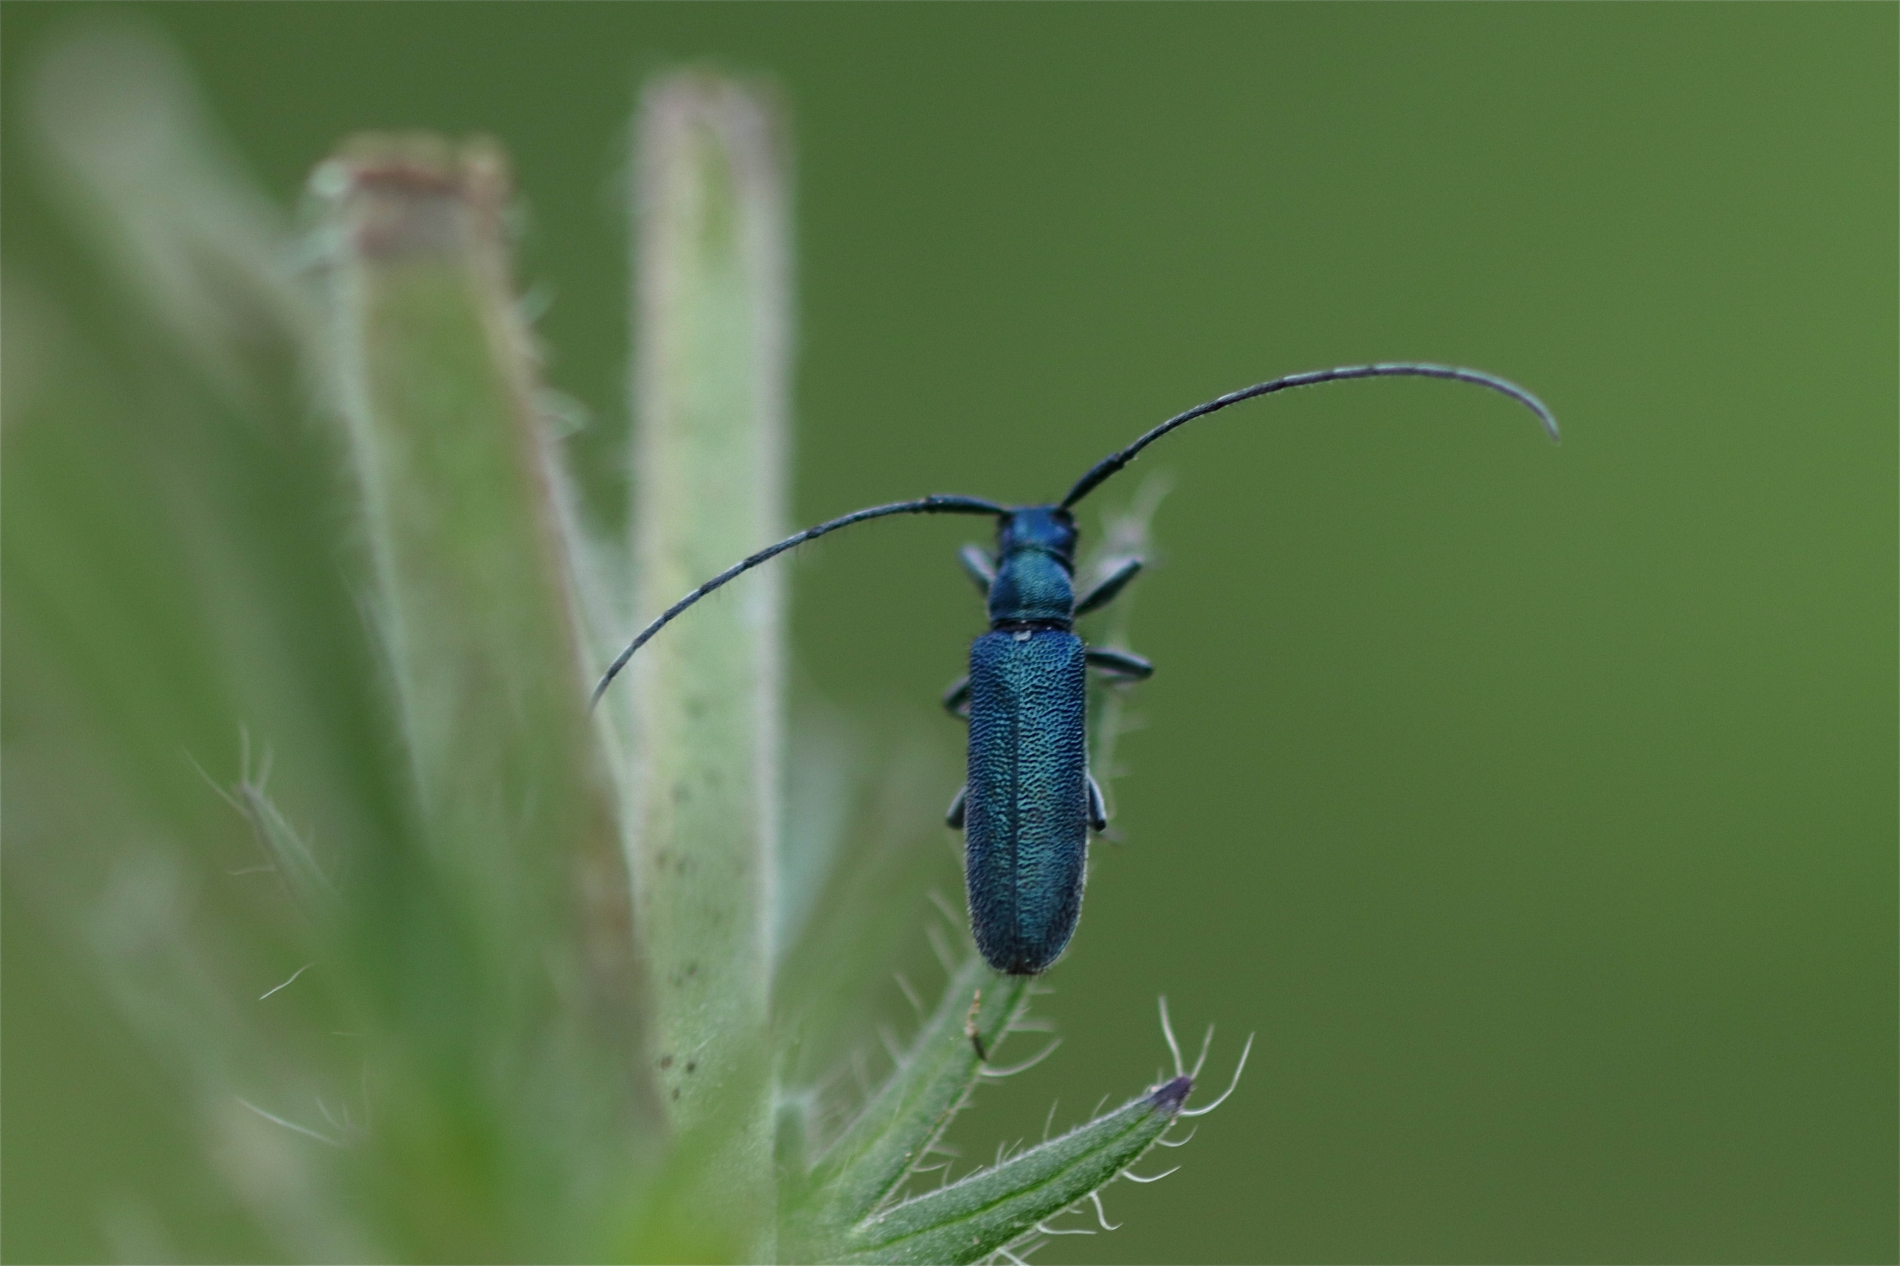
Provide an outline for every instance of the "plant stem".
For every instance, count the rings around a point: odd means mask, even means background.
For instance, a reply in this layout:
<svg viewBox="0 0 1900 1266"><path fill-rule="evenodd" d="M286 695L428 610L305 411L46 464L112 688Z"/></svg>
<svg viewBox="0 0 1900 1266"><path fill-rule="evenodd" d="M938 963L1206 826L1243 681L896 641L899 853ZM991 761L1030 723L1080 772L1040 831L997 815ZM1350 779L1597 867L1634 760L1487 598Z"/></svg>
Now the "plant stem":
<svg viewBox="0 0 1900 1266"><path fill-rule="evenodd" d="M466 1199L403 1206L409 1236L454 1257L554 1254L562 1228L520 1216L522 1175L504 1160L530 1147L631 1035L631 943L607 791L590 727L539 414L532 407L535 362L514 307L501 217L509 192L505 159L493 146L417 136L374 136L355 139L312 178L329 207L333 242L331 382L347 424L374 571L375 606L410 764L410 816L421 850L394 843L365 857L376 873L358 884L383 904L355 911L365 957L403 1041L392 1058L410 1073L379 1128L379 1145L441 1173L467 1173ZM560 1076L535 1075L559 1058Z"/></svg>
<svg viewBox="0 0 1900 1266"><path fill-rule="evenodd" d="M769 567L696 610L691 625L669 630L631 661L634 724L631 833L637 925L652 992L651 1067L692 1177L673 1201L680 1215L717 1208L721 1250L754 1261L770 1260L775 1250L770 1037L770 943L780 791L783 600L780 577ZM650 615L743 555L783 534L786 474L787 202L782 151L772 109L759 94L702 70L656 81L644 94L638 127L637 200L635 554L638 608ZM714 1231L703 1221L671 1228L684 1248Z"/></svg>

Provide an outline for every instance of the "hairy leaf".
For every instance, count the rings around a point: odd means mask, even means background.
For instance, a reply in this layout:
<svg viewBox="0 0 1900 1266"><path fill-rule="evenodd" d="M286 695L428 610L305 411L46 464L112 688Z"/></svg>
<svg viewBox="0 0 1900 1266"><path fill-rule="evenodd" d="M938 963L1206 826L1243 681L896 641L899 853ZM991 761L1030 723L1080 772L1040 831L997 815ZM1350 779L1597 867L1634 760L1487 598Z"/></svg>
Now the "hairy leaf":
<svg viewBox="0 0 1900 1266"><path fill-rule="evenodd" d="M872 1262L971 1262L986 1256L1101 1187L1145 1152L1174 1120L1194 1083L1182 1074L1118 1109L1063 1135L934 1192L901 1202L852 1230L845 1260Z"/></svg>

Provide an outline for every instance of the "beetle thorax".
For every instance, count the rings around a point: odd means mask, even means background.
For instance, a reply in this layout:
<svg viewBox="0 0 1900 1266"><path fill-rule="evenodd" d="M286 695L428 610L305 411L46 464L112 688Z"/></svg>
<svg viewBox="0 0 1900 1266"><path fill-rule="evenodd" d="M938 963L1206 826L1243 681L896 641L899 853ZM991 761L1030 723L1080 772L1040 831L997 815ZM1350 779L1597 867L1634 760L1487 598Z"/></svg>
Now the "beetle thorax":
<svg viewBox="0 0 1900 1266"><path fill-rule="evenodd" d="M988 612L993 627L1030 625L1067 629L1072 625L1074 608L1073 563L1077 532L1070 512L1057 506L1035 506L1014 510L998 520L998 571L989 593Z"/></svg>

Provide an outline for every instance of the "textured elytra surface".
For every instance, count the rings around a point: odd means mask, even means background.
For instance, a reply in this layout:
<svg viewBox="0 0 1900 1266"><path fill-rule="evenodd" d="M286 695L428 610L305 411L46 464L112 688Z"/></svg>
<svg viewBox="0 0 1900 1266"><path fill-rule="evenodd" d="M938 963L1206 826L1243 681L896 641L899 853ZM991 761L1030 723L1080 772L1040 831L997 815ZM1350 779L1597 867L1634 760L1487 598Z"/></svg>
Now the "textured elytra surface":
<svg viewBox="0 0 1900 1266"><path fill-rule="evenodd" d="M1037 973L1052 964L1065 948L1079 915L1086 858L1087 816L1085 713L1085 652L1080 638L1064 630L993 631L978 638L971 649L966 875L972 926L979 949L993 968L1012 973Z"/></svg>

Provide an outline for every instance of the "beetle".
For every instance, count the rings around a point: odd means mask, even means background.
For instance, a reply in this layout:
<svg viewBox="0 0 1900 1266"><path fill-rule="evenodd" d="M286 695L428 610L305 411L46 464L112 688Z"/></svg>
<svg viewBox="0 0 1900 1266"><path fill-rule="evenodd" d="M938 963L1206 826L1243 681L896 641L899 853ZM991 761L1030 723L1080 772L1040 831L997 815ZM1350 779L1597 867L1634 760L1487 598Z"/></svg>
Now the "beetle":
<svg viewBox="0 0 1900 1266"><path fill-rule="evenodd" d="M1146 679L1154 667L1139 655L1085 645L1073 629L1075 619L1112 601L1141 570L1141 559L1127 559L1079 599L1075 592L1076 504L1160 438L1190 421L1241 402L1288 389L1350 379L1405 376L1445 379L1481 386L1516 400L1536 415L1554 442L1560 436L1553 413L1525 388L1482 371L1434 364L1389 362L1321 370L1281 377L1230 392L1174 416L1090 467L1058 503L1009 507L979 498L944 494L861 509L815 525L756 552L692 590L645 627L608 667L592 693L592 706L639 647L686 609L741 574L805 542L854 524L897 514L992 515L998 524L995 559L970 545L960 559L987 599L990 629L972 643L968 674L950 687L943 704L969 722L967 777L946 818L965 833L966 890L974 939L987 964L1002 974L1031 975L1047 970L1065 951L1079 918L1089 833L1106 829L1105 802L1088 769L1086 737L1086 670L1092 667L1121 679Z"/></svg>

